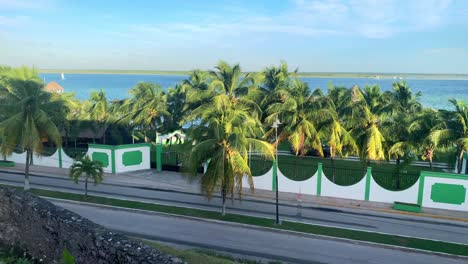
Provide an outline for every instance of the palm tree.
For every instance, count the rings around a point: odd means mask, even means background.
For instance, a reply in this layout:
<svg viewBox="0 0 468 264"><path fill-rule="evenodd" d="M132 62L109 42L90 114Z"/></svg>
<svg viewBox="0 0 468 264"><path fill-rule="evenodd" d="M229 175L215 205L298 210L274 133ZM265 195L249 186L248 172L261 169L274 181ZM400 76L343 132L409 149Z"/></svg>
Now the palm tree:
<svg viewBox="0 0 468 264"><path fill-rule="evenodd" d="M440 129L434 130L431 134L431 138L436 146L449 142L455 144L457 147L458 156L457 160L458 166L458 173L461 174L464 153L468 151L468 107L464 100L449 99L450 103L455 107L455 111L440 111L446 121L444 127Z"/></svg>
<svg viewBox="0 0 468 264"><path fill-rule="evenodd" d="M230 97L239 97L248 93L249 88L255 85L254 79L252 74L248 74L242 77L242 72L239 64L231 65L221 60L215 68L217 70L209 71L210 75L214 78L210 84L210 87L213 87L216 92L223 94Z"/></svg>
<svg viewBox="0 0 468 264"><path fill-rule="evenodd" d="M171 113L167 118L164 118L164 132L169 133L181 129L186 110L185 108L187 104L186 97L187 93L183 85L175 85L175 87L169 87L166 94L167 96L167 108L170 109Z"/></svg>
<svg viewBox="0 0 468 264"><path fill-rule="evenodd" d="M341 115L344 124L347 129L349 129L352 136L355 140L359 148L360 156L362 159L366 159L368 163L372 160L384 160L385 158L384 145L385 139L382 134L381 128L382 108L386 105L378 86L370 87L366 87L363 92L359 87L354 86L342 97L342 101L340 102L338 111Z"/></svg>
<svg viewBox="0 0 468 264"><path fill-rule="evenodd" d="M416 138L414 138L412 133L409 129L416 115L420 113L422 109L422 106L419 101L420 93L413 94L410 88L405 81L393 83L393 92L386 92L386 104L383 108L387 114L382 122L382 126L386 131L386 136L387 142L390 146L389 154L396 157L397 163L399 165L400 158L404 156L408 157L408 155L417 150Z"/></svg>
<svg viewBox="0 0 468 264"><path fill-rule="evenodd" d="M339 120L335 116L334 118L326 122L320 131L320 133L323 137L327 139L327 144L330 149L330 161L332 168L332 178L334 183L335 177L335 167L334 160L337 155L341 157L344 155L343 150L346 149L346 155L352 154L358 152L358 148L355 141L350 132L346 130Z"/></svg>
<svg viewBox="0 0 468 264"><path fill-rule="evenodd" d="M58 128L65 133L64 144L68 144L71 133L74 128L73 125L77 121L76 117L80 110L81 105L79 100L76 98L74 93L57 93L53 92L55 93L51 93L51 100L56 101L60 103L64 106L60 111L57 116L52 116L52 119Z"/></svg>
<svg viewBox="0 0 468 264"><path fill-rule="evenodd" d="M340 105L342 103L345 101L344 99L346 96L349 90L348 88L341 86L334 86L332 82L329 82L328 85L328 90L327 94L331 101L334 103L335 107L337 110L341 108Z"/></svg>
<svg viewBox="0 0 468 264"><path fill-rule="evenodd" d="M186 93L186 105L183 110L193 110L200 106L209 102L214 95L213 87L209 87L210 76L208 73L200 70L194 70L189 74L189 78L182 81L182 85L181 89Z"/></svg>
<svg viewBox="0 0 468 264"><path fill-rule="evenodd" d="M265 69L262 73L263 80L259 88L257 93L255 93L253 97L257 101L264 114L262 120L267 117L266 110L271 104L283 102L287 93L287 89L292 85L292 77L296 74L297 70L293 73L289 72L287 63L282 61L278 67L269 67Z"/></svg>
<svg viewBox="0 0 468 264"><path fill-rule="evenodd" d="M431 109L425 109L414 117L412 122L409 128L410 132L414 135L414 140L417 145L419 150L421 154L421 159L429 161L429 165L431 170L433 169L433 159L437 146L431 137L431 132L442 128L443 124L443 121L438 111Z"/></svg>
<svg viewBox="0 0 468 264"><path fill-rule="evenodd" d="M262 126L258 119L259 115L252 111L255 107L253 102L243 97L241 91L247 92L252 80L247 77L240 81L238 80L241 73L239 65L231 66L221 61L217 66L218 72L210 72L215 79L211 84L215 93L209 102L202 105L193 110L190 116L191 120L199 120L200 124L192 130L190 135L193 145L188 162L188 170L196 175L196 168L203 163L208 163L207 169L201 180L202 191L210 198L215 190L220 190L222 197L222 215L226 214L226 199L229 193L233 198L235 191L241 198L242 190L242 179L247 176L251 191L254 187L251 173L248 163L248 150L258 151L268 158L274 158L274 150L272 145L259 139L263 134Z"/></svg>
<svg viewBox="0 0 468 264"><path fill-rule="evenodd" d="M324 107L329 101L323 102L326 98L319 92L311 93L307 84L295 78L292 85L285 90L284 97L284 102L278 102L269 106L267 110L268 115L265 120L267 124L272 124L277 117L285 124L279 134L277 144L286 139L290 142L294 152L298 155L304 156L307 151L311 149L317 150L320 155L323 156L322 141L319 132L322 124L327 121L333 119L333 112L329 107ZM271 129L267 134L268 137L273 134L275 130Z"/></svg>
<svg viewBox="0 0 468 264"><path fill-rule="evenodd" d="M94 127L95 133L98 130L104 130L104 134L103 143L106 143L106 131L107 124L111 115L110 114L108 103L105 93L102 88L99 92L93 91L90 96L90 100L88 101L86 114L89 120L96 123L96 126Z"/></svg>
<svg viewBox="0 0 468 264"><path fill-rule="evenodd" d="M51 117L56 116L63 107L61 101L51 101L51 95L43 90L44 86L40 79L36 70L24 67L9 70L3 77L3 87L0 87L0 98L1 112L6 114L7 118L0 123L1 151L5 154L10 155L17 146L22 147L26 152L25 179L24 189L29 190L29 168L31 161L32 153L40 154L43 148L43 142L51 142L60 148L61 144L61 135Z"/></svg>
<svg viewBox="0 0 468 264"><path fill-rule="evenodd" d="M394 111L398 112L402 112L408 114L418 113L422 110L422 106L419 101L420 95L421 97L421 92L414 94L411 92L411 88L407 84L405 80L401 82L397 82L393 83L393 91L390 105L394 108Z"/></svg>
<svg viewBox="0 0 468 264"><path fill-rule="evenodd" d="M267 158L272 159L274 156L274 150L272 145L264 141L257 139L262 133L261 124L257 119L250 114L249 108L242 105L232 105L229 100L214 100L213 107L209 107L197 108L194 112L201 118L203 125L192 131L191 136L194 146L191 151L188 163L189 171L196 173L196 169L199 164L208 163L207 169L201 180L202 191L210 198L215 190L220 189L222 197L222 214L225 215L226 211L226 198L229 193L232 197L235 192L241 197L242 191L242 178L247 176L251 191L254 187L253 184L252 175L249 167L248 154L249 151L257 151Z"/></svg>
<svg viewBox="0 0 468 264"><path fill-rule="evenodd" d="M82 158L75 161L70 168L70 177L74 180L75 184L79 182L79 178L84 174L85 178L85 199L87 199L88 187L88 181L90 177L91 177L95 185L99 184L103 178L103 169L101 161L94 161L90 159L88 155Z"/></svg>
<svg viewBox="0 0 468 264"><path fill-rule="evenodd" d="M133 123L131 124L138 127L143 130L145 137L145 141L149 141L145 132L154 131L156 135L160 126L166 117L170 116L170 114L167 110L167 96L159 85L146 82L142 82L130 90L131 97L123 106L128 114L119 121L128 124Z"/></svg>

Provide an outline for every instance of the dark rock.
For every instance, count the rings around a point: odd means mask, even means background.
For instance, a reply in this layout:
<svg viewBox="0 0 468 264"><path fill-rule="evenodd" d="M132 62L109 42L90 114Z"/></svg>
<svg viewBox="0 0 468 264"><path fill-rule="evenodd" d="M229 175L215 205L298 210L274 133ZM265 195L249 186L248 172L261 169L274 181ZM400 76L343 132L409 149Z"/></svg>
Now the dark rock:
<svg viewBox="0 0 468 264"><path fill-rule="evenodd" d="M84 263L167 263L184 263L179 259L163 254L157 250L140 242L131 240L124 236L110 231L74 213L54 205L43 199L22 191L0 187L0 247L16 247L21 248L31 256L37 259L43 259L45 263L59 263L63 252L66 248L74 257L77 264Z"/></svg>

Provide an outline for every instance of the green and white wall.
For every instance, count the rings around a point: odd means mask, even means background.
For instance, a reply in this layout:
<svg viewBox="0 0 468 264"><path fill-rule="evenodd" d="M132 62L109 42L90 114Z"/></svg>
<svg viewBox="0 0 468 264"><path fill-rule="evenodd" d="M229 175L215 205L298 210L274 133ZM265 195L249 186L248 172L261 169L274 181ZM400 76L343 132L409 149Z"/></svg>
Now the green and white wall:
<svg viewBox="0 0 468 264"><path fill-rule="evenodd" d="M116 173L115 169L114 156L113 158L114 152L114 147L112 146L105 145L89 144L88 146L88 150L87 155L94 161L100 161L102 164L104 171L105 172L112 173Z"/></svg>
<svg viewBox="0 0 468 264"><path fill-rule="evenodd" d="M419 184L418 203L425 207L463 211L468 211L467 191L468 189L468 176L457 174L422 172L421 175Z"/></svg>
<svg viewBox="0 0 468 264"><path fill-rule="evenodd" d="M33 155L33 165L52 167L61 168L69 168L73 163L73 159L67 156L63 150L64 149L57 149L55 153L49 156L41 156ZM14 153L6 158L8 160L16 162L14 163L24 164L26 159L26 153L24 152L22 153Z"/></svg>
<svg viewBox="0 0 468 264"><path fill-rule="evenodd" d="M92 160L98 160L102 162L104 167L104 171L110 173L117 173L141 170L150 169L150 152L151 144L145 144L136 144L113 146L106 145L90 144L87 153ZM57 149L55 153L49 156L33 156L33 165L60 168L69 168L73 164L75 160L71 158L61 149ZM16 162L14 163L24 164L26 160L26 153L24 152L20 154L14 153L6 158L7 160Z"/></svg>
<svg viewBox="0 0 468 264"><path fill-rule="evenodd" d="M121 145L115 147L115 164L117 173L140 170L149 169L151 168L150 159L150 154L151 144L134 144L132 145Z"/></svg>
<svg viewBox="0 0 468 264"><path fill-rule="evenodd" d="M384 188L377 183L373 178L371 168L369 168L363 177L358 183L348 186L341 186L330 181L324 174L320 163L315 172L311 172L311 177L303 181L293 181L282 174L280 170L277 171L278 183L279 191L283 192L307 194L328 197L340 198L376 202L389 203L400 202L413 204L417 204L424 208L431 208L462 211L468 211L468 176L464 175L445 173L422 172L418 181L408 189L399 191L391 191ZM263 175L253 177L254 188L275 191L275 171L273 166L268 172ZM247 178L243 180L243 186L248 186Z"/></svg>
<svg viewBox="0 0 468 264"><path fill-rule="evenodd" d="M131 171L150 169L150 152L151 144L141 143L143 144L134 144L114 146L93 144L89 145L88 154L92 160L102 161L105 172L114 173L119 173Z"/></svg>

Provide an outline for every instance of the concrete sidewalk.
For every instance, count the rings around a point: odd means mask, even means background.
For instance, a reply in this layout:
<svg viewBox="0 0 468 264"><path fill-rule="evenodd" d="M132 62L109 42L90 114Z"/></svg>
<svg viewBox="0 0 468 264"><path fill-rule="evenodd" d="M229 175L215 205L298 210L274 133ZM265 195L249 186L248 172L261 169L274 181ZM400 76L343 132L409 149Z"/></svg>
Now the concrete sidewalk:
<svg viewBox="0 0 468 264"><path fill-rule="evenodd" d="M468 212L453 211L424 208L424 213L415 213L398 211L391 209L391 204L327 197L319 197L311 195L302 194L300 204L298 201L298 194L281 192L280 191L279 196L280 203L295 206L309 207L341 210L346 209L393 214L423 217L468 222ZM202 194L199 182L199 177L191 177L178 172L163 171L159 172L154 169L141 171L115 174L105 173L103 183L151 189L158 189L190 193L198 194ZM67 169L37 166L34 165L30 167L30 173L36 176L53 177L69 179L69 170ZM271 202L275 202L275 192L264 190L256 190L252 194L248 188L245 188L242 195L244 199L256 200L260 201ZM18 164L14 167L4 167L0 168L0 172L24 173L24 164Z"/></svg>

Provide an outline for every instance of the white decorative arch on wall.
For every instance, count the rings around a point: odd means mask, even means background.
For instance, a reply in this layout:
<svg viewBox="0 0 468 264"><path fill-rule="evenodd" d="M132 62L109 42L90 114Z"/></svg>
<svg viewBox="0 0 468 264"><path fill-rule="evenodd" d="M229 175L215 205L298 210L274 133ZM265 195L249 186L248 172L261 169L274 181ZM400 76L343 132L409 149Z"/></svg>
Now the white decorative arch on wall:
<svg viewBox="0 0 468 264"><path fill-rule="evenodd" d="M272 167L269 171L264 174L260 176L255 176L253 177L254 189L264 190L268 190L271 191L272 189L273 169ZM245 176L242 183L244 188L248 188L249 187L247 178Z"/></svg>
<svg viewBox="0 0 468 264"><path fill-rule="evenodd" d="M75 161L76 160L72 158L67 155L63 149L60 149L61 153L62 161L62 168L64 168L69 169L71 166Z"/></svg>
<svg viewBox="0 0 468 264"><path fill-rule="evenodd" d="M359 182L349 186L341 186L334 183L329 180L322 172L321 196L325 196L332 197L349 199L360 200L364 200L365 198L366 180L366 176L365 178L366 173L364 173L363 177Z"/></svg>
<svg viewBox="0 0 468 264"><path fill-rule="evenodd" d="M370 201L379 202L389 203L400 202L417 204L420 179L417 180L412 186L407 189L399 191L391 191L386 189L382 187L375 181L373 177L371 177L370 182L370 192L369 199Z"/></svg>
<svg viewBox="0 0 468 264"><path fill-rule="evenodd" d="M49 167L52 167L59 168L59 156L58 152L61 150L57 149L55 153L50 156L40 156L34 155L33 158L33 165Z"/></svg>
<svg viewBox="0 0 468 264"><path fill-rule="evenodd" d="M16 163L23 164L25 164L26 160L26 152L24 152L20 154L13 152L13 154L7 157L7 160L12 161Z"/></svg>
<svg viewBox="0 0 468 264"><path fill-rule="evenodd" d="M317 171L309 178L303 181L294 181L290 179L283 175L283 174L279 169L278 171L278 181L279 191L282 192L296 193L299 194L299 193L303 194L316 195L317 193Z"/></svg>

